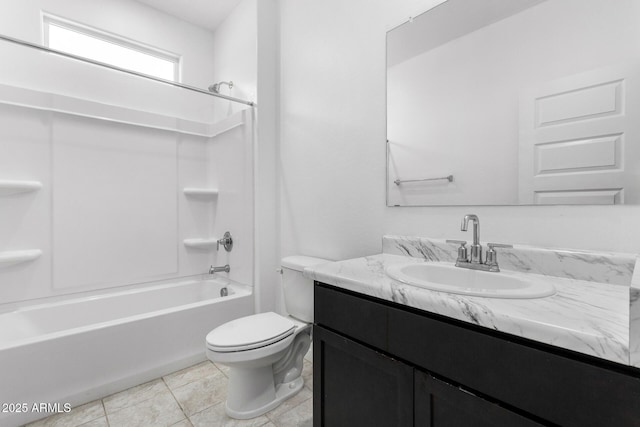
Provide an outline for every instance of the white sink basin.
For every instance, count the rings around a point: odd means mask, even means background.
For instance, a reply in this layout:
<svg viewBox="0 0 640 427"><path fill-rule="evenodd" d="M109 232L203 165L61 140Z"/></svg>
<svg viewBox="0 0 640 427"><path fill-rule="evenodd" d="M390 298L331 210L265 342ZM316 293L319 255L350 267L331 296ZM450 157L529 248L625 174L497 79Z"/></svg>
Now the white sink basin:
<svg viewBox="0 0 640 427"><path fill-rule="evenodd" d="M529 280L525 274L505 271L495 273L456 267L451 264L427 262L390 265L386 269L386 274L390 277L401 282L420 287L443 292L493 298L539 298L549 296L555 293L554 285L541 280Z"/></svg>

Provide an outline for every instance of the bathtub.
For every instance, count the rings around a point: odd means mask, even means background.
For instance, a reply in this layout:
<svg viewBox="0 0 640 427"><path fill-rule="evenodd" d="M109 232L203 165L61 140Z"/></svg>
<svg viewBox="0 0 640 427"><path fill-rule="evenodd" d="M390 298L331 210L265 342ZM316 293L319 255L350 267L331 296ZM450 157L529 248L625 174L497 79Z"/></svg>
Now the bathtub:
<svg viewBox="0 0 640 427"><path fill-rule="evenodd" d="M97 399L205 360L205 336L212 329L227 321L253 313L254 308L252 288L223 278L209 278L205 280L187 280L104 294L66 299L17 309L0 314L0 426L16 426L45 416L41 404L49 404L49 409L55 412L63 412L84 403ZM228 296L221 297L221 288L228 289Z"/></svg>

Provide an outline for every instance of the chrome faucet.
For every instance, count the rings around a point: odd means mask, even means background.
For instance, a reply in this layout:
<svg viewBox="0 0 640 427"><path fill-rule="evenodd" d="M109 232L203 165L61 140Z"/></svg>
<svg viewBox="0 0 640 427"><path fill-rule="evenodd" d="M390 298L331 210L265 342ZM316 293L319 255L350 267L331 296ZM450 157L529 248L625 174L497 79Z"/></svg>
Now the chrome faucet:
<svg viewBox="0 0 640 427"><path fill-rule="evenodd" d="M476 264L482 264L482 247L479 242L479 236L480 228L479 219L476 215L472 214L468 214L463 217L461 225L461 231L467 231L468 227L468 222L471 221L473 222L473 242L471 248L470 262Z"/></svg>
<svg viewBox="0 0 640 427"><path fill-rule="evenodd" d="M230 268L229 264L225 264L227 265L219 267L212 266L210 267L209 274L213 274L219 272L224 272L228 273L230 272Z"/></svg>
<svg viewBox="0 0 640 427"><path fill-rule="evenodd" d="M459 244L458 253L455 265L458 267L485 271L496 272L500 271L497 260L497 254L494 248L512 248L513 246L507 244L487 243L488 248L485 263L482 259L482 247L479 241L479 235L480 231L479 218L473 214L468 214L463 217L461 225L461 231L467 231L469 221L473 222L473 242L471 246L471 252L469 257L466 245L467 241L453 240L447 240L447 243L452 243Z"/></svg>

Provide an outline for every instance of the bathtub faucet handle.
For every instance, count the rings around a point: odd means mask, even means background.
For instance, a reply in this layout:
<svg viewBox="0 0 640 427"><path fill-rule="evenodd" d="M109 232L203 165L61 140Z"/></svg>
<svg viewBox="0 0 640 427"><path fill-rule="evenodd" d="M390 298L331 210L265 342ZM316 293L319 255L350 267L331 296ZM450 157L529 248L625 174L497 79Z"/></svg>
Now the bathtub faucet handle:
<svg viewBox="0 0 640 427"><path fill-rule="evenodd" d="M233 246L233 240L231 235L229 231L227 231L221 239L217 240L217 248L218 252L221 244L222 244L226 251L229 252L232 250Z"/></svg>

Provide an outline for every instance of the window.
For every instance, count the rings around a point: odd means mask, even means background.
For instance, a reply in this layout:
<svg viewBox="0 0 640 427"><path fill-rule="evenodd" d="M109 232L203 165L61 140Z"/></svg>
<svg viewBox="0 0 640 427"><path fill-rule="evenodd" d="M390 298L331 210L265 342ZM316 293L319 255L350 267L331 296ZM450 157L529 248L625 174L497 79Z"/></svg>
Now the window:
<svg viewBox="0 0 640 427"><path fill-rule="evenodd" d="M172 81L179 82L179 56L145 45L119 37L79 24L48 15L44 15L43 24L45 45L53 49L125 69Z"/></svg>

